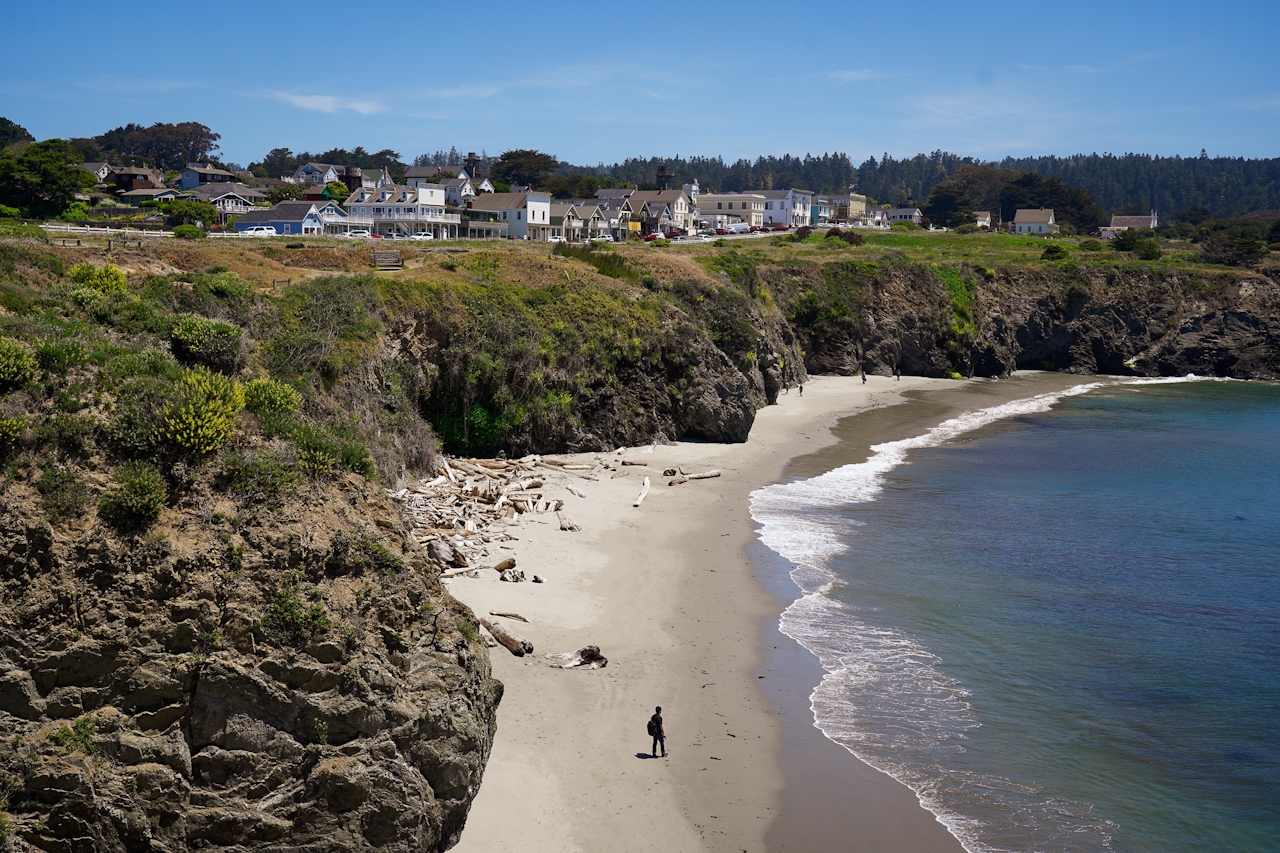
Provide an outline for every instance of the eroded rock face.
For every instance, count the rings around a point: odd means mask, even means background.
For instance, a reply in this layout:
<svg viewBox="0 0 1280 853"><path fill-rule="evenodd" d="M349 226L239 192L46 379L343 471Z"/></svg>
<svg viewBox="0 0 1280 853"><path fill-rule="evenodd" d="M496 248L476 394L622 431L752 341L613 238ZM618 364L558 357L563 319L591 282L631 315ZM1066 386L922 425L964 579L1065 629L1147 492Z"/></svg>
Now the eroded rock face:
<svg viewBox="0 0 1280 853"><path fill-rule="evenodd" d="M379 491L352 477L273 513L269 524L210 525L196 514L166 513L166 526L139 540L118 539L93 522L51 530L26 484L16 483L0 499L0 766L13 824L8 849L61 851L220 850L445 850L457 841L488 758L502 686L491 678L486 650L462 632L475 618L440 587L439 568L404 537L398 516Z"/></svg>

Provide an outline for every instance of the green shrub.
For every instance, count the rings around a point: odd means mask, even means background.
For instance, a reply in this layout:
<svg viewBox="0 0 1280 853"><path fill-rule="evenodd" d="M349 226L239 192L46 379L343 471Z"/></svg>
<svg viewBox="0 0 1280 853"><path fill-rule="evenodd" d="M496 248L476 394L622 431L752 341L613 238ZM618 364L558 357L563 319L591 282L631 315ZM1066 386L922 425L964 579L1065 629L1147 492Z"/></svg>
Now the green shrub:
<svg viewBox="0 0 1280 853"><path fill-rule="evenodd" d="M167 488L162 477L152 465L141 462L134 462L121 466L115 473L116 486L102 497L99 504L99 513L101 517L122 530L144 530L153 525L158 519L167 499Z"/></svg>
<svg viewBox="0 0 1280 853"><path fill-rule="evenodd" d="M339 531L331 538L331 549L330 570L338 574L363 575L366 571L386 576L397 574L405 568L403 560L381 544L364 534L352 534Z"/></svg>
<svg viewBox="0 0 1280 853"><path fill-rule="evenodd" d="M251 455L234 454L227 462L232 489L243 497L246 504L271 507L278 505L282 497L294 488L298 480L298 475L293 454L287 451L264 450Z"/></svg>
<svg viewBox="0 0 1280 853"><path fill-rule="evenodd" d="M245 385L245 407L256 416L269 415L289 415L297 412L302 407L303 397L296 389L268 378L256 378Z"/></svg>
<svg viewBox="0 0 1280 853"><path fill-rule="evenodd" d="M83 285L104 294L123 293L128 290L128 283L126 275L119 269L113 265L109 264L99 269L87 262L82 262L71 267L68 274L75 283Z"/></svg>
<svg viewBox="0 0 1280 853"><path fill-rule="evenodd" d="M57 220L65 222L83 222L89 218L89 208L86 203L78 201L72 201L62 213L58 215Z"/></svg>
<svg viewBox="0 0 1280 853"><path fill-rule="evenodd" d="M38 362L41 368L57 374L65 373L71 368L84 364L87 359L87 353L82 345L76 341L41 340L36 343L36 353Z"/></svg>
<svg viewBox="0 0 1280 853"><path fill-rule="evenodd" d="M1263 241L1220 235L1215 235L1203 243L1201 251L1203 259L1209 263L1233 266L1248 266L1258 262L1268 254L1268 247Z"/></svg>
<svg viewBox="0 0 1280 853"><path fill-rule="evenodd" d="M650 242L649 245L652 247L666 247L671 245L671 240L664 238L659 238Z"/></svg>
<svg viewBox="0 0 1280 853"><path fill-rule="evenodd" d="M24 386L34 378L38 364L36 357L25 344L12 338L0 336L0 393Z"/></svg>
<svg viewBox="0 0 1280 853"><path fill-rule="evenodd" d="M446 259L440 261L438 266L448 271L454 271L458 269L460 265L456 260L446 258Z"/></svg>
<svg viewBox="0 0 1280 853"><path fill-rule="evenodd" d="M1100 240L1089 238L1081 241L1079 245L1079 250L1091 252L1101 251L1105 248L1105 244Z"/></svg>
<svg viewBox="0 0 1280 853"><path fill-rule="evenodd" d="M104 296L101 292L91 287L81 287L73 290L70 295L73 301L86 310L93 304Z"/></svg>
<svg viewBox="0 0 1280 853"><path fill-rule="evenodd" d="M86 717L81 717L70 726L64 723L48 736L51 741L63 747L68 754L78 750L88 755L94 754L98 751L93 739L98 729L95 721Z"/></svg>
<svg viewBox="0 0 1280 853"><path fill-rule="evenodd" d="M124 455L137 458L157 458L167 445L167 413L174 402L178 387L174 381L162 376L142 376L121 381L116 390L117 399L113 405L110 418L101 430L108 442Z"/></svg>
<svg viewBox="0 0 1280 853"><path fill-rule="evenodd" d="M170 328L170 338L175 356L185 362L206 365L215 369L234 370L240 360L240 345L243 329L237 325L213 320L194 314L185 314L176 319Z"/></svg>
<svg viewBox="0 0 1280 853"><path fill-rule="evenodd" d="M263 620L264 628L279 640L301 646L316 636L328 632L332 624L324 606L318 602L308 605L300 594L298 588L303 577L300 572L291 570L284 573L280 585L270 597L267 613Z"/></svg>
<svg viewBox="0 0 1280 853"><path fill-rule="evenodd" d="M49 235L43 228L34 224L27 224L11 219L0 220L0 236L16 238L45 238Z"/></svg>
<svg viewBox="0 0 1280 853"><path fill-rule="evenodd" d="M1041 256L1041 260L1052 261L1062 260L1068 258L1070 253L1062 246L1058 244L1049 244L1044 250Z"/></svg>
<svg viewBox="0 0 1280 853"><path fill-rule="evenodd" d="M954 229L954 233L967 235L977 233L982 229L975 223L965 223L958 226Z"/></svg>
<svg viewBox="0 0 1280 853"><path fill-rule="evenodd" d="M1139 258L1143 260L1151 261L1160 259L1163 255L1163 251L1158 240L1153 239L1143 239L1137 243L1135 250Z"/></svg>
<svg viewBox="0 0 1280 853"><path fill-rule="evenodd" d="M186 371L179 381L176 401L166 413L166 434L169 440L185 451L196 454L209 453L222 447L231 437L238 414L244 407L244 392L242 386L222 374L210 372L202 367Z"/></svg>
<svg viewBox="0 0 1280 853"><path fill-rule="evenodd" d="M41 477L35 484L40 495L43 507L50 521L56 523L79 515L87 504L89 499L89 492L86 485L73 469L54 467L50 462L41 466Z"/></svg>
<svg viewBox="0 0 1280 853"><path fill-rule="evenodd" d="M55 413L37 427L36 436L42 443L54 445L60 452L75 455L83 454L89 436L96 424L92 418L59 413Z"/></svg>
<svg viewBox="0 0 1280 853"><path fill-rule="evenodd" d="M176 225L172 230L173 236L180 239L194 239L205 238L207 235L203 230L194 225L186 224Z"/></svg>

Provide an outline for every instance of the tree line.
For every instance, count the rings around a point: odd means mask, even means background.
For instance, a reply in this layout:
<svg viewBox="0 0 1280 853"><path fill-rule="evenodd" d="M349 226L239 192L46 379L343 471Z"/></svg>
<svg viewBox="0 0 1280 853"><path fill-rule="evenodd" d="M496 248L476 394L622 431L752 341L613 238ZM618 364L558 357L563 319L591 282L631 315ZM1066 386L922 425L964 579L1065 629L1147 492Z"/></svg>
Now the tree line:
<svg viewBox="0 0 1280 853"><path fill-rule="evenodd" d="M1254 211L1280 210L1280 158L1258 159L1201 156L1190 158L1127 154L1120 156L1108 154L1006 158L996 163L939 151L899 160L887 154L879 160L871 156L857 168L858 191L885 203L898 205L910 199L919 204L928 198L934 187L968 167L983 167L1035 174L1087 192L1102 208L1112 213L1141 214L1153 209L1164 215L1187 209L1204 206L1216 218L1228 218Z"/></svg>

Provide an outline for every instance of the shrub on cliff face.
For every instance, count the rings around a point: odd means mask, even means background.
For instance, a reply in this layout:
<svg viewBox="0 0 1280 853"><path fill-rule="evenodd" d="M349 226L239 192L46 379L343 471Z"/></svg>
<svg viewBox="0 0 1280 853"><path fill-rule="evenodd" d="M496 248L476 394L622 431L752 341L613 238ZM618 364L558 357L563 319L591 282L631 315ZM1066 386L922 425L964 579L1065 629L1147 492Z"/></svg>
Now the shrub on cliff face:
<svg viewBox="0 0 1280 853"><path fill-rule="evenodd" d="M25 419L20 417L8 417L0 416L0 459L4 456L20 442L26 431Z"/></svg>
<svg viewBox="0 0 1280 853"><path fill-rule="evenodd" d="M256 378L245 385L245 404L247 409L256 416L273 415L277 416L294 414L301 408L303 401L302 395L292 387L268 378Z"/></svg>
<svg viewBox="0 0 1280 853"><path fill-rule="evenodd" d="M68 272L72 280L78 284L94 289L103 294L120 293L126 292L128 288L128 283L126 275L114 265L108 264L101 268L97 268L86 261L72 266Z"/></svg>
<svg viewBox="0 0 1280 853"><path fill-rule="evenodd" d="M188 314L179 317L171 326L170 338L175 356L188 363L203 364L216 369L231 371L238 365L240 357L240 346L243 329L233 324L212 320L198 315Z"/></svg>
<svg viewBox="0 0 1280 853"><path fill-rule="evenodd" d="M330 629L331 621L323 605L317 602L308 605L300 593L299 586L304 577L301 572L291 570L284 573L280 585L271 595L267 612L263 620L264 628L279 640L300 646Z"/></svg>
<svg viewBox="0 0 1280 853"><path fill-rule="evenodd" d="M169 409L166 416L166 434L170 441L186 451L197 454L205 454L221 448L230 438L238 415L244 407L245 400L243 388L236 382L220 374L197 368L184 373L178 384L177 400Z"/></svg>
<svg viewBox="0 0 1280 853"><path fill-rule="evenodd" d="M123 530L145 530L157 521L167 498L167 488L163 479L154 467L146 463L134 462L121 466L115 473L116 486L103 496L99 504L99 515L113 525Z"/></svg>
<svg viewBox="0 0 1280 853"><path fill-rule="evenodd" d="M0 337L0 394L25 385L33 379L38 365L36 357L26 345L10 337Z"/></svg>
<svg viewBox="0 0 1280 853"><path fill-rule="evenodd" d="M56 523L80 514L89 501L89 492L86 485L73 469L65 468L46 464L41 467L41 477L36 483L36 488L41 496L42 505L50 521Z"/></svg>

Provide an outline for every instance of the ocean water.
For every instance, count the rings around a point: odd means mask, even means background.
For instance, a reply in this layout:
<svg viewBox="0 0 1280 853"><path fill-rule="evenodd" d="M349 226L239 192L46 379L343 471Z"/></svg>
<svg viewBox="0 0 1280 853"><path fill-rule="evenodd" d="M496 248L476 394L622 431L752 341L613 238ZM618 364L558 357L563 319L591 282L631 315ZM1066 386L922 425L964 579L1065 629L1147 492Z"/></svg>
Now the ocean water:
<svg viewBox="0 0 1280 853"><path fill-rule="evenodd" d="M873 447L868 461L755 492L751 506L764 544L792 562L799 598L784 611L780 628L819 658L826 675L810 697L816 724L830 739L911 787L969 851L1280 851L1280 385L1191 379L1098 382L962 415L920 436Z"/></svg>

